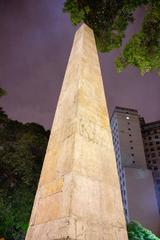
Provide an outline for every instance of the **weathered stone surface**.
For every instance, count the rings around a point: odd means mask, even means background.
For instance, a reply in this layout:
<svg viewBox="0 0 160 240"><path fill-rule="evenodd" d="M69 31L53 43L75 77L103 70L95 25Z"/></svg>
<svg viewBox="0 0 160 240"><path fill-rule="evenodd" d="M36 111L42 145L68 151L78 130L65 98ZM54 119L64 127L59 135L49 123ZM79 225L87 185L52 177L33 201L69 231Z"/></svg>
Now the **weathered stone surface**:
<svg viewBox="0 0 160 240"><path fill-rule="evenodd" d="M45 158L39 183L33 208L29 228L26 236L26 240L57 240L63 239L86 240L127 240L127 236L126 229L116 165L109 120L99 62L93 33L91 29L83 24L76 34L74 41L58 103Z"/></svg>
<svg viewBox="0 0 160 240"><path fill-rule="evenodd" d="M41 198L44 198L56 193L61 192L62 192L63 185L64 183L64 179L62 178L58 179L57 179L41 187Z"/></svg>
<svg viewBox="0 0 160 240"><path fill-rule="evenodd" d="M38 224L45 223L61 217L61 209L60 209L62 198L62 194L58 193L59 194L54 194L49 196L45 198L40 198L39 201L37 208L40 210L38 211L37 211L35 219L35 225Z"/></svg>

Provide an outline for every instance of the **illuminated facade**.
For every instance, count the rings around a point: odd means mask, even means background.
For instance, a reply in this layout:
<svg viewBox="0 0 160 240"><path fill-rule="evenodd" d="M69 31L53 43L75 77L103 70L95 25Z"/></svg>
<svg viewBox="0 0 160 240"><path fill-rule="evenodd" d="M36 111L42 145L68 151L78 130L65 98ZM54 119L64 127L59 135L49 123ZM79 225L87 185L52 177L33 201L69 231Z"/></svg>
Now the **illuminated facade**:
<svg viewBox="0 0 160 240"><path fill-rule="evenodd" d="M146 162L144 148L143 140L141 130L140 118L137 110L124 108L120 107L116 107L111 118L111 125L116 158L119 177L124 210L127 222L132 220L136 220L143 224L146 227L150 229L155 233L158 233L160 226L160 218L158 213L158 209L155 191L154 186L153 178L151 169L148 169L148 166Z"/></svg>

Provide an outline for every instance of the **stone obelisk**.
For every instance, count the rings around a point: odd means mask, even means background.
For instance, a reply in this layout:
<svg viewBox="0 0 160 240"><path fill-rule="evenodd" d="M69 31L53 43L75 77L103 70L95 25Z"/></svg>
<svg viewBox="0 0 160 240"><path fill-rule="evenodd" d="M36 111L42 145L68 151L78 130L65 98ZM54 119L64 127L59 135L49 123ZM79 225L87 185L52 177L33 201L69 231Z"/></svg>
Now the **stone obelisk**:
<svg viewBox="0 0 160 240"><path fill-rule="evenodd" d="M60 240L64 239L81 240L127 240L127 235L123 210L119 183L113 146L109 119L98 57L93 31L84 23L76 33L63 84L58 103L44 162L40 179L35 199L26 240Z"/></svg>

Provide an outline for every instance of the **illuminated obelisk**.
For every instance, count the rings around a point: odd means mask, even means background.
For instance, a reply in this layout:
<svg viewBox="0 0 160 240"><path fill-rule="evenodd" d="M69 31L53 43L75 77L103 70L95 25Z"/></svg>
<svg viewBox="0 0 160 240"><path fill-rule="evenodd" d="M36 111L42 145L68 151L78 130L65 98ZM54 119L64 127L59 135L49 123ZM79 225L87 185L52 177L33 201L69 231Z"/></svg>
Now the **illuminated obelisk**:
<svg viewBox="0 0 160 240"><path fill-rule="evenodd" d="M58 103L45 158L33 208L26 240L60 240L64 239L81 240L127 240L127 235L118 178L109 120L98 57L93 31L84 23L76 33L64 80Z"/></svg>

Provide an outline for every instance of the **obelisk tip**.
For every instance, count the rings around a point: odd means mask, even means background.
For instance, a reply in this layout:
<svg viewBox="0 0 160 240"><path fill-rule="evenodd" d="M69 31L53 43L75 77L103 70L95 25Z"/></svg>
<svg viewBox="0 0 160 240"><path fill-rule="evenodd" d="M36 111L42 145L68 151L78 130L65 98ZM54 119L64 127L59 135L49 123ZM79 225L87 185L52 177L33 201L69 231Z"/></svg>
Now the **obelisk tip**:
<svg viewBox="0 0 160 240"><path fill-rule="evenodd" d="M78 30L78 31L83 29L84 30L89 32L93 30L85 23L82 23Z"/></svg>

